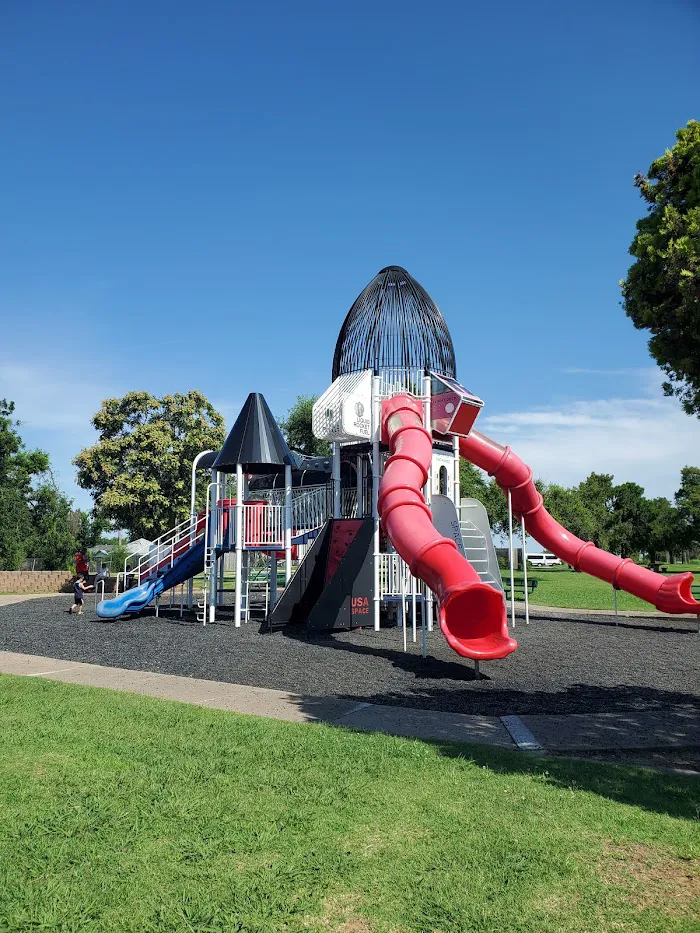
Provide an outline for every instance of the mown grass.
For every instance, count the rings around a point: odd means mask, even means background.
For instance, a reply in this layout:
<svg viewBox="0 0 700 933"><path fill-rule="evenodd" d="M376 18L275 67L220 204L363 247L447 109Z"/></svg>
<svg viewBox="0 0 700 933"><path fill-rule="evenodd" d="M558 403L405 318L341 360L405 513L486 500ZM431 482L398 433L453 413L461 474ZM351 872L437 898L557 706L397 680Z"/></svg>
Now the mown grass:
<svg viewBox="0 0 700 933"><path fill-rule="evenodd" d="M614 594L611 586L594 577L568 570L558 571L536 569L528 571L528 579L536 578L539 584L530 595L530 602L535 605L566 608L599 609L614 612ZM622 591L617 591L617 605L619 610L654 611L655 607L647 602ZM517 583L523 580L523 573L518 571L515 575L516 583L516 598L522 599L522 591L517 589ZM509 579L507 570L504 574L504 580Z"/></svg>
<svg viewBox="0 0 700 933"><path fill-rule="evenodd" d="M530 602L535 605L568 608L614 610L614 594L611 586L600 580L582 573L576 573L566 567L545 569L528 567L528 579L537 579L537 586L530 596ZM622 591L617 591L617 605L619 610L655 611L655 607L645 601ZM700 570L699 562L693 562L689 565L665 565L671 571L691 570L697 574ZM523 582L523 574L518 570L515 574L516 586L516 598L522 599L522 590L516 585ZM507 569L502 571L504 582L508 582L509 574Z"/></svg>
<svg viewBox="0 0 700 933"><path fill-rule="evenodd" d="M700 905L700 784L689 778L614 766L542 759L481 747L441 745L251 718L131 695L22 678L0 677L0 927L4 931L347 931L524 931L697 930Z"/></svg>

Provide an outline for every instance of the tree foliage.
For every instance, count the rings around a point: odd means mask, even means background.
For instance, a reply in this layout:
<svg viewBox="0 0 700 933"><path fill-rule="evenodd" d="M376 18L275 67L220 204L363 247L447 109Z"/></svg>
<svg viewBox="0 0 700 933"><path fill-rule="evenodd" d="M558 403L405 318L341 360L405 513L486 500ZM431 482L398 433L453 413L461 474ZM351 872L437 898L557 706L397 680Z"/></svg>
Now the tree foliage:
<svg viewBox="0 0 700 933"><path fill-rule="evenodd" d="M549 484L544 491L545 506L555 519L575 535L585 540L592 540L599 536L594 512L588 508L579 487L567 488L557 484Z"/></svg>
<svg viewBox="0 0 700 933"><path fill-rule="evenodd" d="M12 401L0 398L0 569L9 570L18 569L28 555L32 532L32 519L31 498L33 481L47 471L49 466L49 456L40 450L27 450L18 431L19 423L14 419L15 406Z"/></svg>
<svg viewBox="0 0 700 933"><path fill-rule="evenodd" d="M38 557L45 569L57 569L70 568L78 543L72 529L71 515L73 502L61 492L52 481L41 484L34 492L32 498L32 527L28 550L31 557Z"/></svg>
<svg viewBox="0 0 700 933"><path fill-rule="evenodd" d="M690 121L685 128L679 129L675 146L652 164L647 175L639 173L633 181L648 205L648 214L637 222L637 232L629 250L635 260L621 286L625 311L637 328L650 331L649 350L669 379L663 385L665 394L678 396L686 412L700 416L700 122Z"/></svg>
<svg viewBox="0 0 700 933"><path fill-rule="evenodd" d="M681 546L686 547L700 546L700 468L687 466L681 470L681 482L679 490L675 493L675 502L678 512L678 531Z"/></svg>
<svg viewBox="0 0 700 933"><path fill-rule="evenodd" d="M643 550L650 545L651 537L649 526L651 518L651 508L644 496L644 489L636 483L628 482L614 488L610 502L610 512L606 528L610 548L624 558Z"/></svg>
<svg viewBox="0 0 700 933"><path fill-rule="evenodd" d="M14 419L15 404L2 398L0 402L0 569L10 570L18 569L26 557L39 558L46 569L64 569L76 545L71 525L71 501L57 489L50 475L48 454L39 450L27 450L17 429L21 424Z"/></svg>
<svg viewBox="0 0 700 933"><path fill-rule="evenodd" d="M475 498L484 503L488 493L488 487L490 482L482 470L478 468L464 458L460 458L459 470L460 492L460 497L468 497Z"/></svg>
<svg viewBox="0 0 700 933"><path fill-rule="evenodd" d="M84 551L99 544L106 527L106 523L102 517L93 510L89 512L82 510L74 510L71 514L71 529L76 540L79 548Z"/></svg>
<svg viewBox="0 0 700 933"><path fill-rule="evenodd" d="M132 538L144 537L152 539L185 518L189 513L192 459L202 450L220 448L225 438L224 419L200 392L192 390L185 394L178 393L157 398L145 392L130 392L120 399L106 399L91 421L100 435L97 443L78 454L74 460L78 470L78 484L93 494L98 514L128 532Z"/></svg>
<svg viewBox="0 0 700 933"><path fill-rule="evenodd" d="M296 400L287 413L286 417L279 422L282 432L290 448L307 456L328 456L330 452L329 444L325 441L316 438L313 433L312 426L312 408L318 396L312 396L298 395Z"/></svg>
<svg viewBox="0 0 700 933"><path fill-rule="evenodd" d="M700 468L686 467L681 472L681 486L675 497L675 507L667 498L646 499L642 486L631 482L615 485L613 475L592 473L582 482L572 488L536 481L535 485L542 494L545 507L555 519L577 537L624 557L643 554L653 561L658 552L678 553L682 549L700 547ZM472 465L463 460L459 463L462 495L476 497L486 506L493 535L508 535L507 501L497 484ZM517 522L513 531L520 532Z"/></svg>

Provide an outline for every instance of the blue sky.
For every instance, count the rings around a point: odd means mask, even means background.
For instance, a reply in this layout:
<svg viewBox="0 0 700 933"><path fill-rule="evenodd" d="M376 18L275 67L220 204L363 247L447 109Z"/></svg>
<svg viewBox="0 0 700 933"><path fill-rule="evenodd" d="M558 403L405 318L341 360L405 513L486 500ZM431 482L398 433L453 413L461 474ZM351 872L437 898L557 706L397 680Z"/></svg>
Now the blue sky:
<svg viewBox="0 0 700 933"><path fill-rule="evenodd" d="M133 389L164 393L197 387L232 421L249 390L264 391L274 412L283 413L298 393L322 392L328 383L336 333L353 298L381 267L395 262L405 267L431 292L452 330L461 380L487 402L479 426L518 449L546 479L574 483L594 468L643 483L650 494L673 495L680 465L700 462L700 424L661 396L644 334L635 331L619 306L619 283L629 264L627 251L642 205L631 178L672 144L676 128L698 116L700 12L690 0L598 2L364 2L118 2L45 4L7 0L0 13L4 52L0 62L3 196L0 217L0 394L15 399L27 441L50 451L60 483L84 507L90 499L73 485L72 456L95 437L88 420L103 398Z"/></svg>

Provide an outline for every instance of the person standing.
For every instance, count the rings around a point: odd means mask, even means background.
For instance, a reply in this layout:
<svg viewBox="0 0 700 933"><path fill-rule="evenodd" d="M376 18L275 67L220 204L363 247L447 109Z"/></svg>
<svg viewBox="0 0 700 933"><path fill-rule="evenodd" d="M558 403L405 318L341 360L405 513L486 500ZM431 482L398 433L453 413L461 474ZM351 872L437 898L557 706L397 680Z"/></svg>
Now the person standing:
<svg viewBox="0 0 700 933"><path fill-rule="evenodd" d="M87 583L89 575L89 565L85 554L82 549L79 549L75 556L75 572L76 576L83 575Z"/></svg>

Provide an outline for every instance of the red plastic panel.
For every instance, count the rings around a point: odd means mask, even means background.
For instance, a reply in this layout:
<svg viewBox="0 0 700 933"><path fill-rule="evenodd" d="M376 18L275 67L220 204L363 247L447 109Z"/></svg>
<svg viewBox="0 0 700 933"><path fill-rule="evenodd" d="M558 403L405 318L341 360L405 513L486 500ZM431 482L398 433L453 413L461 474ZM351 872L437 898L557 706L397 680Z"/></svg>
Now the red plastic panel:
<svg viewBox="0 0 700 933"><path fill-rule="evenodd" d="M325 580L326 584L331 580L344 557L350 545L362 526L362 520L342 520L334 521L332 526L326 568Z"/></svg>

